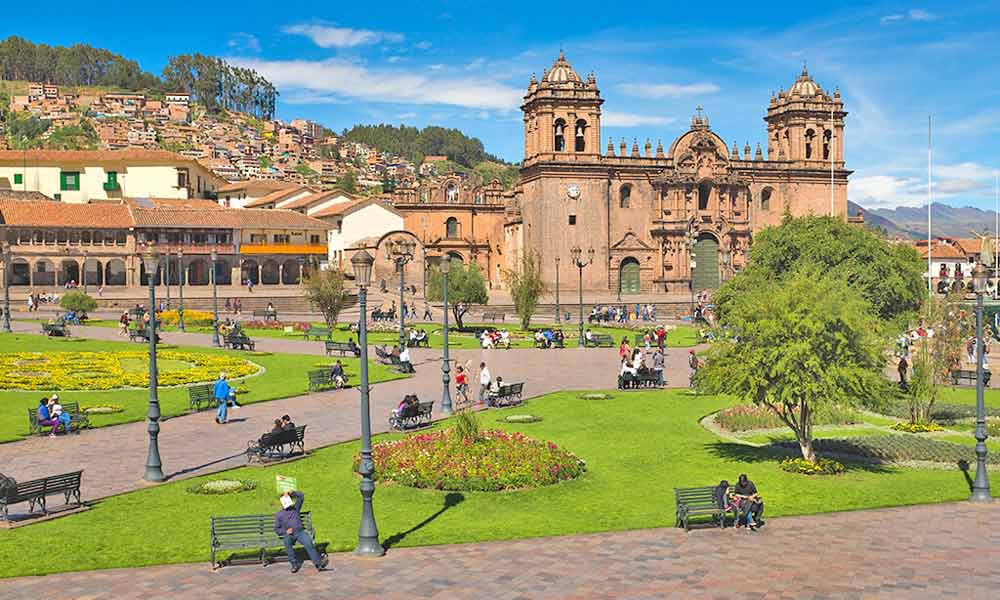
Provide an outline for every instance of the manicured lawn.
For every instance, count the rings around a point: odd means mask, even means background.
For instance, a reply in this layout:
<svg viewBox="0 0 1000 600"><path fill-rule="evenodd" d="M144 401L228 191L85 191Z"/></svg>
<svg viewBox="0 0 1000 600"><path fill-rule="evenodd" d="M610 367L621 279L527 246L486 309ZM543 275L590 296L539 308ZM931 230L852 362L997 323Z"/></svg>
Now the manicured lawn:
<svg viewBox="0 0 1000 600"><path fill-rule="evenodd" d="M939 402L945 404L962 404L975 405L976 401L976 390L974 386L972 387L944 387ZM997 388L998 383L992 380L993 387L986 388L984 396L986 406L1000 408L1000 388ZM994 380L998 379L994 376Z"/></svg>
<svg viewBox="0 0 1000 600"><path fill-rule="evenodd" d="M331 364L333 359L313 355L281 354L256 356L238 352L199 347L182 347L177 350L201 353L224 353L241 357L261 365L265 370L262 374L239 381L239 386L248 388L248 393L239 395L240 403L253 403L300 395L307 392L306 371ZM120 389L108 391L58 391L62 402L76 402L83 406L111 404L120 406L125 410L119 413L91 416L90 421L96 427L143 420L147 412L148 389ZM142 350L145 346L123 342L111 342L88 340L80 338L50 338L37 335L16 334L0 336L0 353L21 351L42 352L51 351L58 352ZM0 390L0 443L28 437L27 408L36 409L40 397L52 393L44 391ZM160 387L158 396L164 418L183 414L188 410L188 393L185 387ZM373 381L383 381L403 377L387 367L370 363L370 374ZM356 359L344 359L346 369L354 381L358 381L359 363ZM139 371L148 369L148 361L127 359L125 367ZM157 362L161 369L176 368L183 366L174 361Z"/></svg>
<svg viewBox="0 0 1000 600"><path fill-rule="evenodd" d="M673 488L715 484L722 478L733 482L740 473L748 473L765 497L769 517L965 499L970 491L961 472L848 464L848 472L832 478L788 474L778 468L779 453L723 441L697 424L700 418L728 404L724 398L689 395L682 390L618 393L611 400L582 400L569 391L533 400L514 411L544 417L542 422L518 425L498 425L498 411L481 415L485 425L523 431L528 436L553 441L587 461L589 471L580 479L534 490L501 493L439 492L379 484L374 500L382 541L392 546L413 546L670 526L674 524ZM356 540L360 506L357 478L351 473L351 462L359 444L351 442L319 450L307 459L269 468L247 468L226 472L225 476L258 480L257 490L228 496L194 496L184 491L192 482L184 481L106 499L87 512L6 532L0 536L0 576L40 574L61 570L105 568L196 561L207 570L209 516L272 512L277 508L274 475L295 476L306 495L306 508L312 511L319 541L338 551L351 550Z"/></svg>

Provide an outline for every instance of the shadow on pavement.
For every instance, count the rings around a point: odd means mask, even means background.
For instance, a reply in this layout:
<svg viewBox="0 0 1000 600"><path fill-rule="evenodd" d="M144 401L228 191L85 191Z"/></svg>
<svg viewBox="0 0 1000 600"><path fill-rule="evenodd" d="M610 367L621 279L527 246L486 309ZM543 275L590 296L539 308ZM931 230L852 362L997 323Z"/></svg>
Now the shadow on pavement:
<svg viewBox="0 0 1000 600"><path fill-rule="evenodd" d="M387 550L400 542L409 534L422 528L433 521L447 510L463 502L466 499L462 493L452 492L445 496L444 503L442 507L419 523L405 531L394 534L382 542L383 547Z"/></svg>

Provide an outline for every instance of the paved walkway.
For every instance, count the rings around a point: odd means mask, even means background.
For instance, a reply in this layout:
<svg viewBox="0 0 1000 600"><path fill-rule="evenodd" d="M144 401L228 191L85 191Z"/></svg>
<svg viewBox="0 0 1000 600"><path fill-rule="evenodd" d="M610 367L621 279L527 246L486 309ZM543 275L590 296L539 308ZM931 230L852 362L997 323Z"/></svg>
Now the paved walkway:
<svg viewBox="0 0 1000 600"><path fill-rule="evenodd" d="M359 391L354 388L247 405L231 413L230 423L221 427L214 422L214 410L162 421L159 444L164 471L170 480L198 476L247 464L243 451L249 442L269 430L275 417L289 413L297 424L307 424L307 447L324 446L358 438L360 430ZM83 499L92 500L148 486L142 479L148 444L147 424L139 422L85 431L78 435L57 438L39 437L0 445L0 462L4 472L22 480L84 468ZM607 389L616 386L617 349L568 349L562 350L459 350L451 355L462 364L469 360L477 368L481 360L487 361L492 374L511 382L524 381L526 396L537 396L565 389ZM411 378L373 385L371 395L372 428L376 433L388 430L387 417L405 393L414 393L424 400L435 399L439 408L442 387L439 350L411 350L418 373ZM323 343L260 337L257 344L260 350L323 355ZM687 386L686 349L672 349L667 360L668 383ZM196 346L210 346L211 337L203 333L163 333L164 342ZM113 328L74 326L74 336L98 339L121 340ZM36 323L12 323L16 332L37 332Z"/></svg>
<svg viewBox="0 0 1000 600"><path fill-rule="evenodd" d="M670 598L935 598L996 598L1000 584L1000 530L996 526L1000 504L957 503L773 519L760 532L706 529L686 533L678 529L658 529L553 538L391 550L383 559L361 559L348 554L332 556L330 572L316 573L309 565L292 577L283 563L268 567L234 566L211 572L207 560L203 563L63 574L45 578L16 578L1 582L4 599L38 598L41 589L61 598L88 599L231 598L362 599L563 599L628 598L632 600Z"/></svg>

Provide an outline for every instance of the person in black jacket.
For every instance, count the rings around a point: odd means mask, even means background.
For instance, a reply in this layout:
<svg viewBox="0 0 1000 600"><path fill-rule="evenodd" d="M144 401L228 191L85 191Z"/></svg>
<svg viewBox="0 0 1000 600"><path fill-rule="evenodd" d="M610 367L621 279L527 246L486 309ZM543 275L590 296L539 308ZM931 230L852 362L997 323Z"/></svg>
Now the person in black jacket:
<svg viewBox="0 0 1000 600"><path fill-rule="evenodd" d="M275 532L282 540L291 565L291 572L296 574L303 564L297 560L294 550L294 543L298 542L304 547L310 559L319 571L324 571L328 564L328 557L321 557L315 546L311 534L303 528L300 512L304 499L304 493L297 491L286 491L280 498L282 509L275 514Z"/></svg>
<svg viewBox="0 0 1000 600"><path fill-rule="evenodd" d="M746 523L752 530L756 530L757 525L762 523L762 516L764 509L764 504L760 496L754 483L748 479L747 474L740 474L737 483L734 487L733 494L739 501L740 512L745 518Z"/></svg>

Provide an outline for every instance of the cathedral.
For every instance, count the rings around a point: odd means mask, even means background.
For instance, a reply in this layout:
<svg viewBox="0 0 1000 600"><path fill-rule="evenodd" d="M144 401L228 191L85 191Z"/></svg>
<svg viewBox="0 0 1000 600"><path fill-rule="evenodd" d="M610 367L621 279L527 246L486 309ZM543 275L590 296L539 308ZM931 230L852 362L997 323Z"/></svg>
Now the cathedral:
<svg viewBox="0 0 1000 600"><path fill-rule="evenodd" d="M819 86L804 69L791 86L770 98L765 119L767 135L766 150L728 143L710 127L709 118L699 106L687 130L669 145L608 140L602 149L601 118L603 101L594 74L581 78L562 54L539 80L532 76L523 102L524 156L520 181L508 201L503 241L509 263L525 248L534 250L542 261L544 280L553 285L558 267L563 282L576 280L570 249L580 247L585 260L593 249L593 262L583 270L584 289L625 294L679 293L714 288L745 265L754 232L779 222L784 215L833 215L847 219L847 176L843 153L845 113L839 90L830 93Z"/></svg>

